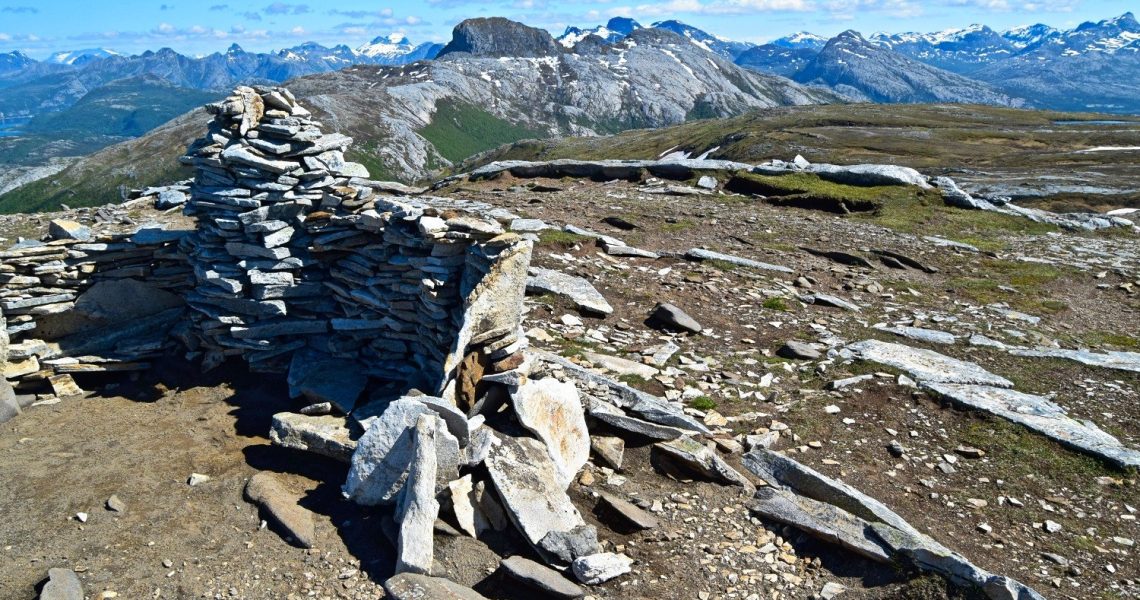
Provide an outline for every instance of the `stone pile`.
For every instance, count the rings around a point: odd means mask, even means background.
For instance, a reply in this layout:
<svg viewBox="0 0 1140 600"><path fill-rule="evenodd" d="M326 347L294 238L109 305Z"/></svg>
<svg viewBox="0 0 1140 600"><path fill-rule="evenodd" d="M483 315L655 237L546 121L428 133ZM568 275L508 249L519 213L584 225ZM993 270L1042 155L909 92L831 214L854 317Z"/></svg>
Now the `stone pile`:
<svg viewBox="0 0 1140 600"><path fill-rule="evenodd" d="M341 412L350 412L372 379L392 397L413 388L453 400L462 392L469 405L481 374L510 369L519 360L513 355L526 344L519 327L522 294L531 245L510 233L480 204L387 196L383 192L403 192L402 186L369 181L367 169L343 158L351 137L322 133L319 125L286 89L238 88L230 98L207 108L214 116L206 136L191 146L183 161L197 170L185 211L200 222L192 243L191 259L199 286L186 298L194 311L199 346L208 367L230 356L243 356L255 371L288 373L293 394L333 403Z"/></svg>
<svg viewBox="0 0 1140 600"><path fill-rule="evenodd" d="M44 243L28 240L0 253L0 305L5 351L0 353L0 366L6 379L16 381L16 389L34 389L49 381L57 395L76 390L61 376L78 372L143 370L150 367L146 360L160 355L169 349L167 333L181 315L181 296L190 284L190 272L180 244L187 232L143 228L133 234L93 235L89 231L80 237L88 241L61 239Z"/></svg>

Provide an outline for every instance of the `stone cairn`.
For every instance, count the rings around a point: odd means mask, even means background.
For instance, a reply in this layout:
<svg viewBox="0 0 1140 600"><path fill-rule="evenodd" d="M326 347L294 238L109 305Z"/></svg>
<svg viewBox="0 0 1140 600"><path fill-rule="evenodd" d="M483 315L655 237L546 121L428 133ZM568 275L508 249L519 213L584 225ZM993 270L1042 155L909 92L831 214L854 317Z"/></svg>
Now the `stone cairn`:
<svg viewBox="0 0 1140 600"><path fill-rule="evenodd" d="M197 171L185 211L199 220L190 255L198 287L186 298L195 312L197 347L209 368L229 356L243 356L257 372L288 372L291 391L350 413L366 388L380 396L414 389L455 400L457 391L466 390L465 403L474 403L474 388L482 374L506 370L518 363L515 353L526 344L520 329L522 293L531 246L491 217L475 214L490 207L440 199L433 202L381 195L393 186L368 180L367 168L343 158L352 138L326 133L286 89L240 88L223 102L206 107L214 115L206 136L192 145L183 160Z"/></svg>

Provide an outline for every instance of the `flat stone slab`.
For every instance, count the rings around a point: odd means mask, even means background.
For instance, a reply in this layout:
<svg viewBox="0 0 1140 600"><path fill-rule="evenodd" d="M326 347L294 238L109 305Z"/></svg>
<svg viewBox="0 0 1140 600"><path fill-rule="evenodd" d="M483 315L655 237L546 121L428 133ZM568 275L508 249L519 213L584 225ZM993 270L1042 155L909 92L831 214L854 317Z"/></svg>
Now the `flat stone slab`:
<svg viewBox="0 0 1140 600"><path fill-rule="evenodd" d="M534 561L516 555L502 561L501 566L505 573L520 582L537 589L554 598L572 599L581 597L585 592L581 587L564 577L561 573Z"/></svg>
<svg viewBox="0 0 1140 600"><path fill-rule="evenodd" d="M84 600L84 592L80 581L74 570L62 568L53 568L48 570L48 579L39 596L39 600Z"/></svg>
<svg viewBox="0 0 1140 600"><path fill-rule="evenodd" d="M861 308L853 303L833 295L818 293L800 295L799 299L804 303L842 309L854 312L860 312Z"/></svg>
<svg viewBox="0 0 1140 600"><path fill-rule="evenodd" d="M694 248L686 252L685 257L691 260L717 260L744 267L790 274L795 272L787 267L762 262L699 248Z"/></svg>
<svg viewBox="0 0 1140 600"><path fill-rule="evenodd" d="M621 376L633 375L645 379L650 379L659 373L659 370L649 365L618 357L592 352L587 352L583 354L585 358L600 367Z"/></svg>
<svg viewBox="0 0 1140 600"><path fill-rule="evenodd" d="M532 545L539 549L542 540L553 532L569 533L586 525L585 521L566 493L558 477L557 469L542 442L531 438L516 438L504 436L502 443L492 451L485 462L495 489L502 500L509 518Z"/></svg>
<svg viewBox="0 0 1140 600"><path fill-rule="evenodd" d="M752 512L766 519L793 526L827 542L838 545L876 562L890 562L890 553L872 533L866 521L840 508L777 488L765 487L758 489L749 507Z"/></svg>
<svg viewBox="0 0 1140 600"><path fill-rule="evenodd" d="M654 466L667 473L680 474L687 470L713 481L727 485L740 486L751 492L756 488L747 478L729 465L712 449L691 437L684 437L674 440L658 443L653 446L651 457ZM676 468L677 464L683 467L679 472Z"/></svg>
<svg viewBox="0 0 1140 600"><path fill-rule="evenodd" d="M625 500L609 494L601 493L599 498L598 513L613 515L621 521L621 526L638 530L652 529L660 526L657 518L648 512Z"/></svg>
<svg viewBox="0 0 1140 600"><path fill-rule="evenodd" d="M996 415L1024 426L1062 444L1092 455L1102 458L1119 466L1140 466L1140 451L1126 447L1116 438L1100 429L1091 421L1078 421L1066 415L1063 408L1044 397L1002 388L980 385L961 385L938 383L924 383L924 387L939 395L971 408Z"/></svg>
<svg viewBox="0 0 1140 600"><path fill-rule="evenodd" d="M1114 369L1135 372L1140 372L1140 353L1132 352L1111 351L1100 353L1083 350L1079 350L1052 348L1044 348L1026 349L1017 348L1009 351L1016 356L1058 358L1070 360L1093 367Z"/></svg>
<svg viewBox="0 0 1140 600"><path fill-rule="evenodd" d="M544 443L558 471L558 475L563 491L567 488L577 473L589 459L590 441L583 407L576 387L572 384L549 377L539 380L532 380L511 391L512 404L520 424L533 433Z"/></svg>
<svg viewBox="0 0 1140 600"><path fill-rule="evenodd" d="M384 582L383 587L392 600L488 600L487 598L469 588L462 586L447 579L410 573L403 573L392 577Z"/></svg>
<svg viewBox="0 0 1140 600"><path fill-rule="evenodd" d="M936 330L907 326L888 326L876 328L909 339L931 343L950 345L955 344L957 337L950 333Z"/></svg>
<svg viewBox="0 0 1140 600"><path fill-rule="evenodd" d="M589 313L608 315L613 312L613 308L604 297L587 280L550 269L538 268L530 268L526 286L527 291L533 293L551 293L567 297L574 303L578 309Z"/></svg>
<svg viewBox="0 0 1140 600"><path fill-rule="evenodd" d="M575 576L582 582L588 585L596 585L630 572L633 560L623 554L607 553L600 553L578 558L573 562L572 569Z"/></svg>
<svg viewBox="0 0 1140 600"><path fill-rule="evenodd" d="M299 498L286 490L274 474L267 472L259 472L252 477L246 485L244 493L249 500L264 509L287 533L294 543L303 548L312 548L315 543L315 525L313 513L299 504Z"/></svg>
<svg viewBox="0 0 1140 600"><path fill-rule="evenodd" d="M406 483L401 491L395 517L399 525L396 564L396 573L412 572L422 574L429 574L434 560L434 525L439 513L440 506L436 498L437 463L435 436L444 434L442 420L432 414L420 414L414 427L413 442L413 456Z"/></svg>
<svg viewBox="0 0 1140 600"><path fill-rule="evenodd" d="M590 398L589 405L589 413L591 417L622 431L657 440L671 440L690 435L693 431L642 420L628 415L619 408L600 400Z"/></svg>
<svg viewBox="0 0 1140 600"><path fill-rule="evenodd" d="M270 434L270 438L273 443L287 448L311 452L332 458L348 464L356 447L356 441L352 439L345 418L331 415L313 416L294 413L278 413L273 416Z"/></svg>
<svg viewBox="0 0 1140 600"><path fill-rule="evenodd" d="M875 340L866 340L846 346L846 351L850 352L855 358L884 365L902 370L920 382L959 384L977 384L1008 388L1014 386L1011 381L987 371L976 364L963 361L928 350Z"/></svg>

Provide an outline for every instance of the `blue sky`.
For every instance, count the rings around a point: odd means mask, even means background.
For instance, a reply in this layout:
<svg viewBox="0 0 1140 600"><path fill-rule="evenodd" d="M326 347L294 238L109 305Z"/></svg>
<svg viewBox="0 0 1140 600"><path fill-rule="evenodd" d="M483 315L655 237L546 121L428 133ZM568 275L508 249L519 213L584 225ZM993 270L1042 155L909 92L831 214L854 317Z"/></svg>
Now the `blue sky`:
<svg viewBox="0 0 1140 600"><path fill-rule="evenodd" d="M731 39L764 42L802 29L829 36L850 28L869 34L876 31L934 31L982 22L998 29L1041 22L1058 27L1071 27L1081 22L1115 17L1134 7L1134 0L664 0L603 0L584 2L565 0L429 0L418 2L394 2L355 0L334 0L334 4L307 0L244 2L228 0L167 0L163 3L139 0L0 0L0 51L19 49L39 59L53 51L105 47L129 54L168 46L186 54L203 54L222 50L235 41L248 50L262 51L287 47L306 41L357 46L377 36L402 31L414 42L449 40L451 28L466 17L504 16L559 33L568 25L594 26L613 16L631 16L644 23L675 18Z"/></svg>

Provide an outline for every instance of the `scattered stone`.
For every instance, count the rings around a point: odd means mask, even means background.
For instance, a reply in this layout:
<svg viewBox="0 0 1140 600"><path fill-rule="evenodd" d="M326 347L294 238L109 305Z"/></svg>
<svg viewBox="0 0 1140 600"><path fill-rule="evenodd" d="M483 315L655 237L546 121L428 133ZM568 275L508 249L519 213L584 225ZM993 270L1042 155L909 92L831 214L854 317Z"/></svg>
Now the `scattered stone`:
<svg viewBox="0 0 1140 600"><path fill-rule="evenodd" d="M625 445L625 441L618 437L594 435L590 437L592 451L609 466L615 469L621 469L623 460Z"/></svg>
<svg viewBox="0 0 1140 600"><path fill-rule="evenodd" d="M60 219L56 219L49 222L49 236L54 240L66 240L87 241L91 239L92 235L90 228L75 221Z"/></svg>
<svg viewBox="0 0 1140 600"><path fill-rule="evenodd" d="M697 187L705 189L712 190L716 189L718 185L718 182L716 178L711 176L706 175L700 177L696 183Z"/></svg>
<svg viewBox="0 0 1140 600"><path fill-rule="evenodd" d="M587 360L604 369L614 373L620 376L635 376L647 380L653 377L659 373L658 369L645 364L618 357L592 352L586 352L582 354Z"/></svg>
<svg viewBox="0 0 1140 600"><path fill-rule="evenodd" d="M652 529L660 526L657 518L627 501L605 493L600 493L597 510L599 513L617 516L622 532L629 529L638 530Z"/></svg>
<svg viewBox="0 0 1140 600"><path fill-rule="evenodd" d="M708 479L729 485L740 486L751 492L755 487L749 480L729 465L712 450L692 437L687 436L678 439L654 444L651 456L654 466L665 473L678 477L684 477L687 472L694 472Z"/></svg>
<svg viewBox="0 0 1140 600"><path fill-rule="evenodd" d="M1059 532L1063 529L1062 525L1054 521L1046 520L1044 523L1044 528L1047 532L1051 533L1055 533Z"/></svg>
<svg viewBox="0 0 1140 600"><path fill-rule="evenodd" d="M620 217L614 216L610 216L602 219L603 222L616 228L627 231L636 230L638 226Z"/></svg>
<svg viewBox="0 0 1140 600"><path fill-rule="evenodd" d="M822 353L812 345L807 343L794 340L788 340L777 352L778 355L784 358L799 360L817 360L822 357Z"/></svg>
<svg viewBox="0 0 1140 600"><path fill-rule="evenodd" d="M521 425L534 434L544 443L558 471L558 477L564 491L573 480L576 474L589 459L590 441L582 405L576 386L549 377L539 380L532 380L511 392L512 404Z"/></svg>
<svg viewBox="0 0 1140 600"><path fill-rule="evenodd" d="M983 450L969 446L961 445L955 448L955 452L967 458L976 459L984 457L986 453Z"/></svg>
<svg viewBox="0 0 1140 600"><path fill-rule="evenodd" d="M192 473L187 480L187 484L192 487L205 483L211 480L211 477L207 475L198 473Z"/></svg>
<svg viewBox="0 0 1140 600"><path fill-rule="evenodd" d="M846 587L840 584L833 582L827 582L819 593L820 598L823 600L832 600L842 594L846 591Z"/></svg>
<svg viewBox="0 0 1140 600"><path fill-rule="evenodd" d="M485 462L493 484L511 520L527 540L549 560L559 560L551 551L543 548L540 544L549 534L572 535L586 526L585 522L564 491L565 487L558 477L558 470L542 442L529 438L516 438L505 436L501 444L495 448ZM597 546L596 536L591 544Z"/></svg>
<svg viewBox="0 0 1140 600"><path fill-rule="evenodd" d="M39 600L84 600L84 592L80 581L76 573L72 569L58 568L50 568L48 572L48 580L40 593Z"/></svg>
<svg viewBox="0 0 1140 600"><path fill-rule="evenodd" d="M1013 387L1011 381L988 372L975 364L959 360L928 350L874 340L867 340L850 345L846 349L856 358L885 365L905 371L921 383L979 384L1002 387Z"/></svg>
<svg viewBox="0 0 1140 600"><path fill-rule="evenodd" d="M278 413L273 416L271 428L269 435L273 443L284 447L318 454L349 463L357 443L352 439L345 418L330 415L312 416L293 413Z"/></svg>
<svg viewBox="0 0 1140 600"><path fill-rule="evenodd" d="M695 320L679 308L669 303L658 303L650 314L649 321L653 324L669 330L693 333L700 333L703 327Z"/></svg>
<svg viewBox="0 0 1140 600"><path fill-rule="evenodd" d="M633 560L624 555L606 552L577 558L572 565L572 571L579 581L587 585L598 585L624 574L631 572Z"/></svg>
<svg viewBox="0 0 1140 600"><path fill-rule="evenodd" d="M412 573L401 573L390 578L384 582L383 587L392 600L489 600L475 591L444 578L433 577Z"/></svg>
<svg viewBox="0 0 1140 600"><path fill-rule="evenodd" d="M715 260L744 267L790 274L794 271L786 267L766 263L740 257L698 248L694 248L686 252L685 256L687 259L699 261L708 260Z"/></svg>
<svg viewBox="0 0 1140 600"><path fill-rule="evenodd" d="M584 594L584 590L574 583L564 577L558 572L543 565L520 556L512 556L502 561L501 566L508 575L520 582L555 598L570 599L579 598Z"/></svg>
<svg viewBox="0 0 1140 600"><path fill-rule="evenodd" d="M312 548L316 541L313 513L299 504L299 498L288 492L273 473L262 471L251 477L244 490L246 498L261 507L279 525L283 528L289 538L302 548Z"/></svg>
<svg viewBox="0 0 1140 600"><path fill-rule="evenodd" d="M528 292L537 293L552 293L567 297L575 304L578 309L587 313L606 316L612 313L613 309L603 296L585 279L568 275L551 269L531 268L529 271L530 275L527 280L526 287Z"/></svg>
<svg viewBox="0 0 1140 600"><path fill-rule="evenodd" d="M106 502L106 509L119 513L124 513L127 509L127 504L116 495L112 494Z"/></svg>
<svg viewBox="0 0 1140 600"><path fill-rule="evenodd" d="M848 301L829 294L813 293L814 294L801 295L800 300L806 304L812 304L829 307L842 309L854 312L861 312L860 307Z"/></svg>

